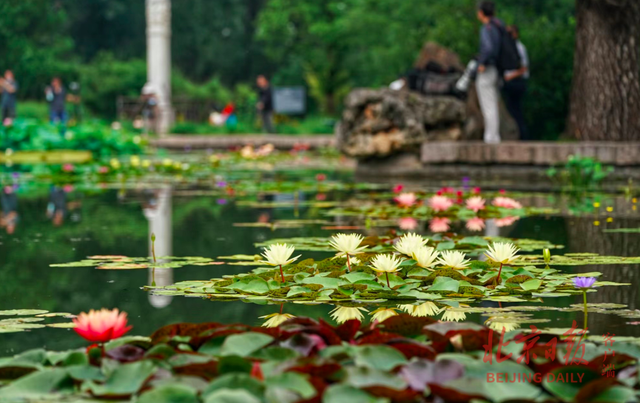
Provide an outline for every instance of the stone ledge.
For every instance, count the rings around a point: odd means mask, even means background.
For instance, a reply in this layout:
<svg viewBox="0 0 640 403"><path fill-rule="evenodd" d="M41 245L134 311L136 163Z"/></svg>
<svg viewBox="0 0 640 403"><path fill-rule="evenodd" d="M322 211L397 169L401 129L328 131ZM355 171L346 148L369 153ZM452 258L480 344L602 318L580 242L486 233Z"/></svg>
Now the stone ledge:
<svg viewBox="0 0 640 403"><path fill-rule="evenodd" d="M640 166L640 143L608 142L579 142L571 143L549 142L504 142L500 144L486 144L482 142L425 142L421 148L421 163L426 164L453 164L457 163L472 164L526 165L541 166L563 165L570 155L580 155L588 157L594 157L605 164L617 166Z"/></svg>

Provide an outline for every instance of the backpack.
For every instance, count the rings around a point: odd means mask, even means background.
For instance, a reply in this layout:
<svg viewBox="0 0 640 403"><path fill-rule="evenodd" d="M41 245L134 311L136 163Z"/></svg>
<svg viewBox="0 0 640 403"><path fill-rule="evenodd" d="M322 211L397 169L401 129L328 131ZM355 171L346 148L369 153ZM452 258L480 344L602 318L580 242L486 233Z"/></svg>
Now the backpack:
<svg viewBox="0 0 640 403"><path fill-rule="evenodd" d="M504 73L505 71L516 70L520 69L522 65L521 57L517 46L517 42L500 22L492 19L491 24L498 29L500 36L500 48L496 62L496 66L500 73Z"/></svg>

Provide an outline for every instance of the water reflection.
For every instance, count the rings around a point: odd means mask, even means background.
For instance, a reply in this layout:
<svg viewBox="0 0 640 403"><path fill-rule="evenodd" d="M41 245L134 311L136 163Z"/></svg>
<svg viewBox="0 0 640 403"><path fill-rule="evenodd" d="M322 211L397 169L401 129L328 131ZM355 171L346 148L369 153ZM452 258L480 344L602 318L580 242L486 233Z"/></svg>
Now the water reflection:
<svg viewBox="0 0 640 403"><path fill-rule="evenodd" d="M172 256L173 252L172 223L172 188L167 186L161 189L146 192L142 210L148 222L149 256L155 255L157 257ZM165 286L173 284L173 268L157 269L149 269L149 284L160 286ZM148 298L151 305L156 308L163 308L169 305L173 297L169 296L149 294ZM155 235L155 241L152 241L152 235Z"/></svg>
<svg viewBox="0 0 640 403"><path fill-rule="evenodd" d="M10 235L14 233L19 220L18 209L18 200L16 192L18 186L4 186L0 195L0 202L2 213L0 216L0 227L4 227L8 235Z"/></svg>

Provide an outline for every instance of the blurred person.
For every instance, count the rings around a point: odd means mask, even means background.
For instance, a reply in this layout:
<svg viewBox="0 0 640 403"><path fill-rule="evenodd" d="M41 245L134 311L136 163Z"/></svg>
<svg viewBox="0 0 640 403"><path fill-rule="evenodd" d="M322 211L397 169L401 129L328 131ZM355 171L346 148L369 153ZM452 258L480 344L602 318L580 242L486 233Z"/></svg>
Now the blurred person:
<svg viewBox="0 0 640 403"><path fill-rule="evenodd" d="M267 78L263 75L259 75L256 80L256 83L258 87L258 102L256 106L261 118L263 125L263 129L268 133L275 133L273 125L273 107L272 92L270 84Z"/></svg>
<svg viewBox="0 0 640 403"><path fill-rule="evenodd" d="M52 79L51 86L46 87L45 92L46 98L49 103L50 117L50 123L55 124L65 124L67 119L65 104L66 100L66 92L59 77L55 77Z"/></svg>
<svg viewBox="0 0 640 403"><path fill-rule="evenodd" d="M519 28L515 24L506 28L515 41L521 62L521 67L517 70L509 70L504 73L504 82L503 93L508 111L517 123L521 140L526 141L534 139L528 133L523 112L522 103L527 90L528 80L530 76L529 67L529 60L526 48L520 40Z"/></svg>
<svg viewBox="0 0 640 403"><path fill-rule="evenodd" d="M57 186L55 185L51 187L49 198L49 202L47 206L47 217L51 219L54 225L58 227L62 225L67 212L67 195L63 187Z"/></svg>
<svg viewBox="0 0 640 403"><path fill-rule="evenodd" d="M159 100L157 95L158 93L155 87L152 83L146 83L141 92L142 110L142 114L144 126L144 134L148 135L150 131L156 132L156 127L157 121Z"/></svg>
<svg viewBox="0 0 640 403"><path fill-rule="evenodd" d="M482 23L482 27L480 31L480 53L478 59L478 65L476 82L476 86L480 105L484 119L484 139L485 143L494 144L500 143L499 106L499 84L498 59L502 44L502 40L500 26L505 27L503 23L495 17L495 5L493 1L482 1L479 6L477 13L477 18Z"/></svg>
<svg viewBox="0 0 640 403"><path fill-rule="evenodd" d="M17 96L18 84L11 70L6 70L3 77L0 80L1 97L0 102L0 106L2 113L2 121L5 126L11 125L16 116Z"/></svg>
<svg viewBox="0 0 640 403"><path fill-rule="evenodd" d="M18 201L17 196L12 186L4 186L0 194L0 204L2 211L0 215L0 227L4 227L9 235L13 234L15 231L19 217L17 209L18 209Z"/></svg>

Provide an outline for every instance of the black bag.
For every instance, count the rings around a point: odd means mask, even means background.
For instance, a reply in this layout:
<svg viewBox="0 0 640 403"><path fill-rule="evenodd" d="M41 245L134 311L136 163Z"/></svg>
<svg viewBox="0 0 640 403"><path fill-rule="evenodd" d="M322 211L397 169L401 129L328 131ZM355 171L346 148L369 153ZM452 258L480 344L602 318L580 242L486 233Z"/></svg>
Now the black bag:
<svg viewBox="0 0 640 403"><path fill-rule="evenodd" d="M497 29L500 34L500 49L498 53L498 58L496 62L496 66L500 73L504 73L505 71L516 70L520 69L522 65L522 61L518 49L516 40L512 36L502 24L496 20L492 20L491 23Z"/></svg>

